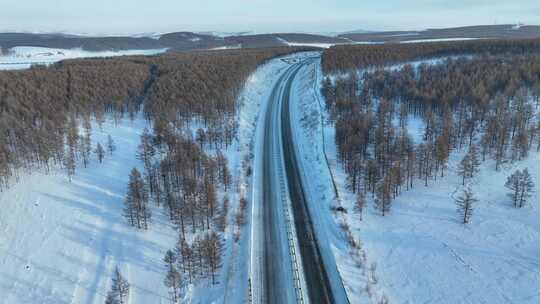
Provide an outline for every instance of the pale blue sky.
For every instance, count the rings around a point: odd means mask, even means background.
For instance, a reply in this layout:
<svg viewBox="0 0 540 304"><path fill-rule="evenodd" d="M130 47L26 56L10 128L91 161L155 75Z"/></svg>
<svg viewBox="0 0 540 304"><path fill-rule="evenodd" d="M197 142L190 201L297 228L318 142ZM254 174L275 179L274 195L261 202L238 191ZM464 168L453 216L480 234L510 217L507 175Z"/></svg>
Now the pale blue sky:
<svg viewBox="0 0 540 304"><path fill-rule="evenodd" d="M540 0L407 0L371 0L200 0L196 1L176 0L0 0L0 31L12 30L21 31L59 31L104 34L108 33L125 34L171 31L238 31L279 32L302 31L321 32L344 31L360 29L375 30L418 29L480 24L511 23L540 24Z"/></svg>

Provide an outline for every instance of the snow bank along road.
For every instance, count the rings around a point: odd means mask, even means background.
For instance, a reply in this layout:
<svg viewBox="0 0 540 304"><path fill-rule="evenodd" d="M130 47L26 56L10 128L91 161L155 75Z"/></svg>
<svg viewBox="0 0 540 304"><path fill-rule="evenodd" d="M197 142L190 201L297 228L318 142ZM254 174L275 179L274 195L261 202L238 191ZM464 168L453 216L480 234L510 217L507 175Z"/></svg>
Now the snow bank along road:
<svg viewBox="0 0 540 304"><path fill-rule="evenodd" d="M314 58L308 58L292 64L282 75L273 88L264 118L263 152L262 163L255 171L260 170L262 174L257 186L261 188L260 196L255 198L254 231L260 237L253 237L252 269L253 303L335 303L331 284L341 284L341 282L330 282L324 266L303 190L291 129L289 102L292 83L301 68L312 62Z"/></svg>

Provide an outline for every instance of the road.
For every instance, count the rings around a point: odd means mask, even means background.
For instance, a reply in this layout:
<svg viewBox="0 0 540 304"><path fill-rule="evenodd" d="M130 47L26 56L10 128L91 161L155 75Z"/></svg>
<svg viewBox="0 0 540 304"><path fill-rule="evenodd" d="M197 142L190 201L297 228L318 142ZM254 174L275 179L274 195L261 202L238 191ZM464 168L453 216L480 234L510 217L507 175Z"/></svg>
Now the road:
<svg viewBox="0 0 540 304"><path fill-rule="evenodd" d="M323 263L303 189L291 130L290 111L289 106L292 83L301 68L314 59L307 59L292 64L275 85L272 91L266 112L264 126L262 177L262 223L264 239L263 244L263 262L261 302L268 303L334 303L331 285ZM287 211L292 209L292 215Z"/></svg>

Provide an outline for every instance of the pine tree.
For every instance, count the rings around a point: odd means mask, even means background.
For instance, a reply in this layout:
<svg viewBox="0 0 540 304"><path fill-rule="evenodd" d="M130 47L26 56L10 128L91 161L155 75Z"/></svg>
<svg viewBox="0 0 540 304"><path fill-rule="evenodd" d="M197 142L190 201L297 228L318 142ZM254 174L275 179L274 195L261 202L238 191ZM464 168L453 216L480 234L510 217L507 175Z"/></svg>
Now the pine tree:
<svg viewBox="0 0 540 304"><path fill-rule="evenodd" d="M220 232L224 232L227 226L227 221L229 206L229 198L226 194L223 199L222 206L218 216L216 220L216 225Z"/></svg>
<svg viewBox="0 0 540 304"><path fill-rule="evenodd" d="M108 135L107 140L107 150L111 156L116 149L116 146L114 141L111 136L112 135Z"/></svg>
<svg viewBox="0 0 540 304"><path fill-rule="evenodd" d="M112 281L112 285L111 290L112 296L110 296L116 299L118 304L122 304L127 303L127 299L129 294L130 285L128 281L124 278L120 272L118 267L116 267Z"/></svg>
<svg viewBox="0 0 540 304"><path fill-rule="evenodd" d="M473 204L479 201L475 198L473 193L470 187L467 187L459 197L455 199L456 203L458 207L457 212L461 215L462 219L462 223L465 224L469 223L470 219L472 215L473 208Z"/></svg>
<svg viewBox="0 0 540 304"><path fill-rule="evenodd" d="M521 177L522 174L520 170L516 170L513 174L508 177L504 187L508 188L511 192L507 195L511 198L513 206L517 208L519 204L520 185Z"/></svg>
<svg viewBox="0 0 540 304"><path fill-rule="evenodd" d="M471 145L468 152L469 156L469 167L470 165L469 172L469 177L472 178L479 172L480 160L479 161L478 149L476 145Z"/></svg>
<svg viewBox="0 0 540 304"><path fill-rule="evenodd" d="M178 303L178 302L180 295L180 290L182 285L181 275L179 271L174 267L173 268L168 270L166 276L164 280L164 285L169 288L170 288L170 292L172 301L172 303Z"/></svg>
<svg viewBox="0 0 540 304"><path fill-rule="evenodd" d="M458 167L458 173L462 178L462 184L465 185L465 180L468 178L473 178L475 174L479 172L480 161L478 155L478 150L475 145L471 145L468 152L464 157L460 163Z"/></svg>
<svg viewBox="0 0 540 304"><path fill-rule="evenodd" d="M188 243L183 238L178 240L177 245L175 249L177 257L177 262L183 273L188 273L189 283L192 283L194 276L194 252L190 244Z"/></svg>
<svg viewBox="0 0 540 304"><path fill-rule="evenodd" d="M98 159L99 163L102 163L105 153L105 152L103 148L100 143L97 143L97 145L94 151Z"/></svg>
<svg viewBox="0 0 540 304"><path fill-rule="evenodd" d="M465 181L468 176L469 176L470 166L471 168L469 154L466 154L460 163L457 170L458 174L458 175L462 177L462 185L465 185Z"/></svg>
<svg viewBox="0 0 540 304"><path fill-rule="evenodd" d="M375 204L376 208L380 211L382 216L384 216L390 211L392 198L392 187L391 178L389 174L377 185L375 193L376 197L375 198Z"/></svg>
<svg viewBox="0 0 540 304"><path fill-rule="evenodd" d="M168 250L165 255L163 259L164 262L169 270L172 270L176 262L177 258L177 256L175 252L171 250Z"/></svg>
<svg viewBox="0 0 540 304"><path fill-rule="evenodd" d="M135 168L133 168L130 174L128 186L128 191L125 200L124 216L126 217L131 225L141 229L148 229L148 223L151 218L151 212L148 206L149 195L144 181L139 171Z"/></svg>
<svg viewBox="0 0 540 304"><path fill-rule="evenodd" d="M113 291L111 289L107 294L104 304L119 304L119 301L117 297Z"/></svg>
<svg viewBox="0 0 540 304"><path fill-rule="evenodd" d="M174 251L168 250L165 255L163 260L167 269L167 274L164 280L164 285L169 288L170 288L170 292L172 296L172 302L177 304L179 296L179 291L181 287L181 275L176 268L177 255Z"/></svg>
<svg viewBox="0 0 540 304"><path fill-rule="evenodd" d="M362 220L363 216L363 211L366 203L364 195L360 190L359 192L357 192L354 210L359 215L359 219Z"/></svg>
<svg viewBox="0 0 540 304"><path fill-rule="evenodd" d="M217 270L222 266L222 260L221 253L223 245L221 239L218 234L213 231L207 233L204 239L201 240L200 245L201 250L203 259L212 279L212 283L215 284L216 282L215 277Z"/></svg>
<svg viewBox="0 0 540 304"><path fill-rule="evenodd" d="M80 142L80 151L84 167L86 168L88 166L90 159L92 149L91 140L91 126L90 122L88 118L85 118L83 122L84 134L81 141Z"/></svg>
<svg viewBox="0 0 540 304"><path fill-rule="evenodd" d="M519 203L518 207L520 208L524 207L527 201L531 196L533 191L534 191L534 183L530 174L527 168L525 168L522 172L519 184L520 191L519 196Z"/></svg>
<svg viewBox="0 0 540 304"><path fill-rule="evenodd" d="M79 133L76 118L72 115L68 121L66 140L67 144L67 152L64 156L64 164L70 181L75 172L76 164L76 155L79 138Z"/></svg>

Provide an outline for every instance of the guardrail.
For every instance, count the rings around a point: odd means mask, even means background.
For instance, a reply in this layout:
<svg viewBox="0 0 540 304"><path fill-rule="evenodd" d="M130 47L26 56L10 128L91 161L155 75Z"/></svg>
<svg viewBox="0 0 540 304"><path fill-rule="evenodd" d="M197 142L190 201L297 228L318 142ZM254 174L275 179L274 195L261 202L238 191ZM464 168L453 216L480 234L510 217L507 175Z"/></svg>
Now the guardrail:
<svg viewBox="0 0 540 304"><path fill-rule="evenodd" d="M281 192L281 197L285 219L287 234L287 238L289 250L289 254L291 259L291 268L293 272L293 282L295 290L296 302L301 304L305 304L306 302L307 295L303 294L307 291L303 277L303 268L301 258L297 254L299 251L299 245L296 237L296 229L291 215L292 213L291 206L288 194L288 188L285 181L285 177L283 171L283 166L280 166L279 175L279 180ZM276 152L275 157L276 161L281 160Z"/></svg>

